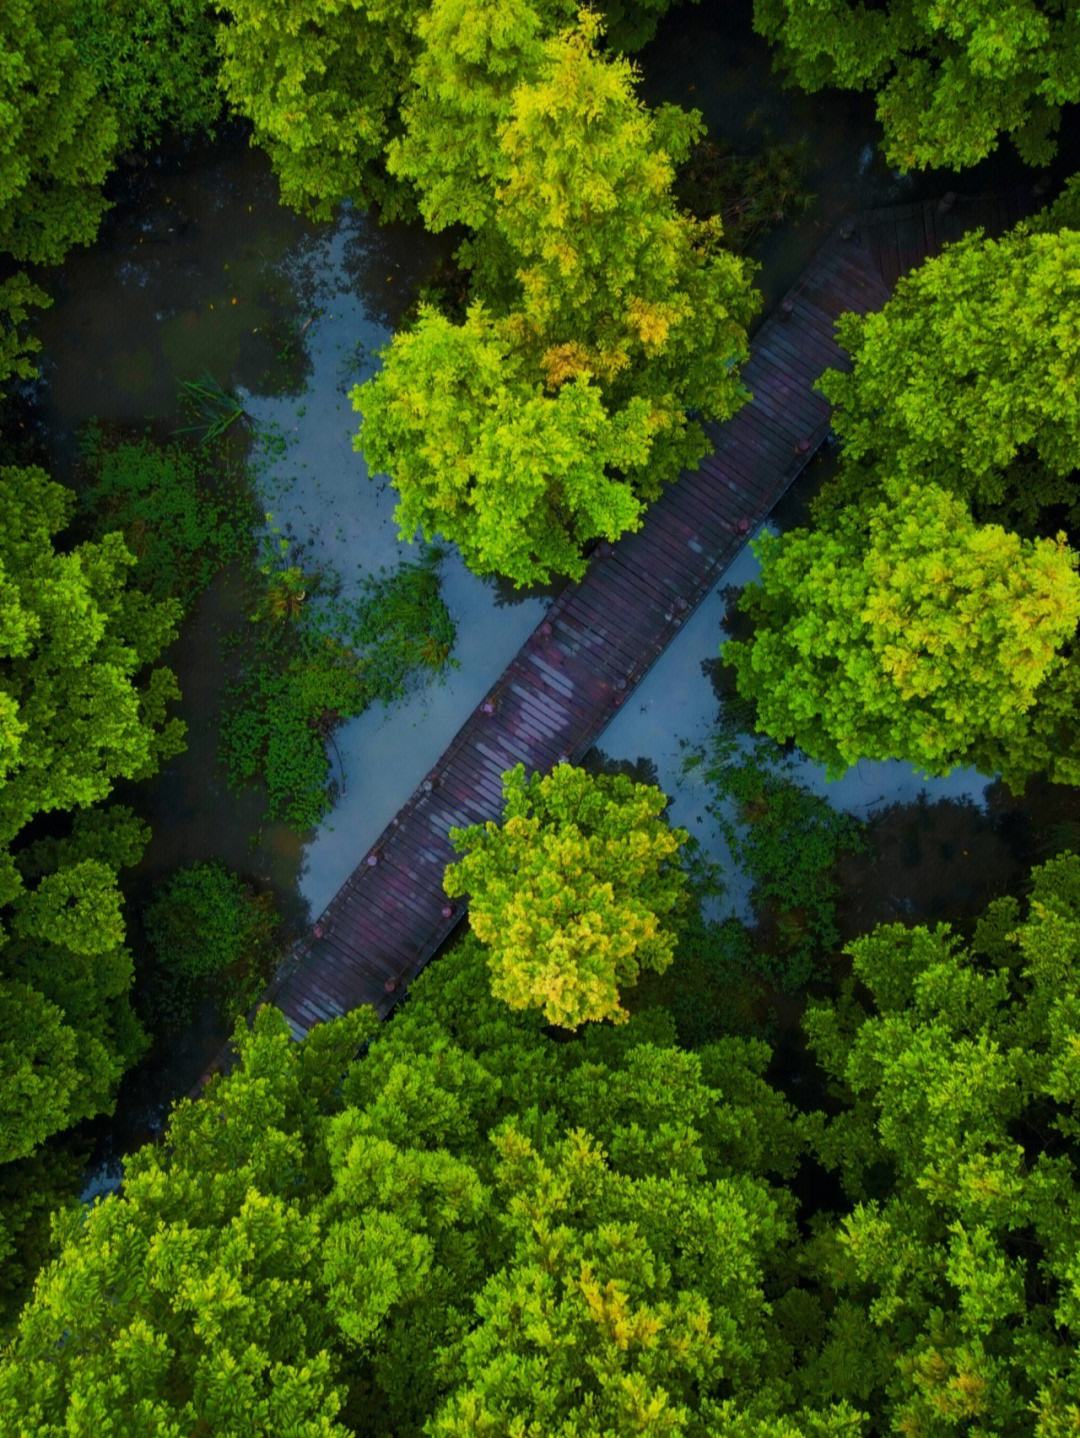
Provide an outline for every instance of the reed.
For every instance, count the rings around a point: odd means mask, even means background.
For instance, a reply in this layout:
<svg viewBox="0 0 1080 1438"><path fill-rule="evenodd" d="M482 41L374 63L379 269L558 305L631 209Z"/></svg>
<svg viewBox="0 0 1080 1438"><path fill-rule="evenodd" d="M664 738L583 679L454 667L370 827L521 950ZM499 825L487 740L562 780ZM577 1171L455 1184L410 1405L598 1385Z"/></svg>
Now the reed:
<svg viewBox="0 0 1080 1438"><path fill-rule="evenodd" d="M202 433L202 444L220 438L232 424L239 420L250 426L252 421L239 400L225 390L207 371L199 379L181 382L181 394L191 413L196 416L193 423L178 429L176 433Z"/></svg>

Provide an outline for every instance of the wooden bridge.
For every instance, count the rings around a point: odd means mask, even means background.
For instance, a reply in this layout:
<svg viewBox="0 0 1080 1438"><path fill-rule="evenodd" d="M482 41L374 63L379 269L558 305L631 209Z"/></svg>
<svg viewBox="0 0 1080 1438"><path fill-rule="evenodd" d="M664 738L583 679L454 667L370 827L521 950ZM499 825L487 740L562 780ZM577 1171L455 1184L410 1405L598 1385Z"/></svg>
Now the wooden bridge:
<svg viewBox="0 0 1080 1438"><path fill-rule="evenodd" d="M529 772L581 759L662 651L811 458L829 431L829 405L812 387L826 367L849 367L833 336L834 321L844 312L866 313L883 307L898 278L977 225L998 236L1041 202L1030 189L977 197L957 196L858 214L831 233L804 274L754 334L744 380L754 398L728 423L706 427L714 449L696 471L685 473L649 508L642 529L598 549L582 582L566 587L522 649L278 972L263 998L281 1008L298 1040L314 1025L368 1003L384 1017L465 914L443 895L443 869L457 857L447 837L448 829L501 817L501 773L522 760ZM215 1067L229 1067L231 1050L225 1050Z"/></svg>

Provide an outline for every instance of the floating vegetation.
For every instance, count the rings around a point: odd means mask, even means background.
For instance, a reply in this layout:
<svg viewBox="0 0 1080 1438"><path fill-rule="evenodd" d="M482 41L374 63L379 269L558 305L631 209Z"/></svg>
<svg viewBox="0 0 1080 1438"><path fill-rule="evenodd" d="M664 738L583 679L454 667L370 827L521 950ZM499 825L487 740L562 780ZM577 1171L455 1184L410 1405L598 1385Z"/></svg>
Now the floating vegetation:
<svg viewBox="0 0 1080 1438"><path fill-rule="evenodd" d="M234 786L260 777L268 788L271 817L282 817L300 831L312 828L344 789L344 770L338 754L341 783L332 785L327 747L338 724L359 714L377 700L387 705L406 694L419 679L457 664L450 656L455 636L453 620L439 595L438 565L445 551L429 546L419 562L402 564L396 571L363 577L356 598L341 599L338 577L304 567L290 545L275 529L265 538L249 631L222 717L221 755Z"/></svg>

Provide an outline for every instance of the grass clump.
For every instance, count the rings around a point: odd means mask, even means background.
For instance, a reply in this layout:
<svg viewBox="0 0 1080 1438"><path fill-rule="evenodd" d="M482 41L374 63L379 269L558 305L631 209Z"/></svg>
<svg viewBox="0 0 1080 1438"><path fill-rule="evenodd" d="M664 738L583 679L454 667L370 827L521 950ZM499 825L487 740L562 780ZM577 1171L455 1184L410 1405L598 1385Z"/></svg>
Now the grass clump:
<svg viewBox="0 0 1080 1438"><path fill-rule="evenodd" d="M240 400L226 391L207 371L197 379L181 383L181 395L193 419L192 423L177 430L178 434L200 434L204 445L222 437L231 425L239 421L250 427L251 421Z"/></svg>

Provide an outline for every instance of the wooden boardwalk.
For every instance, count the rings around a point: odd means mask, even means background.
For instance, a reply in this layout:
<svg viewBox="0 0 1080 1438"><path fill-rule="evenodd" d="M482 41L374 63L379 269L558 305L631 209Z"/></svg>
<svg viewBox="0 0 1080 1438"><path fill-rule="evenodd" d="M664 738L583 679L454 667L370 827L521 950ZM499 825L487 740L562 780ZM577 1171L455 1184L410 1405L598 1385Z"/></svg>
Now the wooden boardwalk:
<svg viewBox="0 0 1080 1438"><path fill-rule="evenodd" d="M833 323L844 311L866 313L883 307L897 278L976 225L998 235L1039 204L1030 190L865 211L834 230L798 282L756 331L743 377L754 398L727 424L706 426L714 450L651 505L641 531L599 547L582 582L568 586L448 748L283 965L263 998L281 1008L298 1040L313 1026L366 1003L385 1016L464 914L442 894L443 869L456 858L446 834L449 828L501 817L501 773L522 760L528 771L546 771L562 760L580 761L684 622L808 462L829 431L829 405L811 386L825 368L848 366L833 337Z"/></svg>

